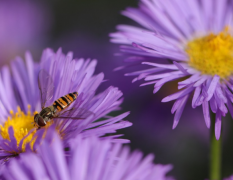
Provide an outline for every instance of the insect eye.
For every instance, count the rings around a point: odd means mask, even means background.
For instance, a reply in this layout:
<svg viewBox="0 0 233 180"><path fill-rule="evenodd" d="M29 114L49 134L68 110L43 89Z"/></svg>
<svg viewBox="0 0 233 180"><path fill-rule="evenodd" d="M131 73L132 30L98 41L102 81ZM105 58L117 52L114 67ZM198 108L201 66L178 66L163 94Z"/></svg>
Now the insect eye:
<svg viewBox="0 0 233 180"><path fill-rule="evenodd" d="M38 120L38 122L37 122L39 126L45 126L47 124L43 121L45 120L41 117L39 117Z"/></svg>

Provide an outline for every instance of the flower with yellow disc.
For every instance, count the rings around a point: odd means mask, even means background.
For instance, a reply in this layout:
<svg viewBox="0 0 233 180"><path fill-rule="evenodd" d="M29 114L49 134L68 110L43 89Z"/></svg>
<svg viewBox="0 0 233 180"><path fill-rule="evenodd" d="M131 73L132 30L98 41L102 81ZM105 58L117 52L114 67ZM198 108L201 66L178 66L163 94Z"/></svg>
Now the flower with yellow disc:
<svg viewBox="0 0 233 180"><path fill-rule="evenodd" d="M103 81L104 76L103 73L94 75L95 68L97 61L95 60L74 59L71 52L66 55L62 53L61 48L56 52L50 49L45 49L39 64L34 62L28 51L25 56L25 63L21 58L17 57L12 63L10 68L5 66L1 69L0 84L0 147L0 159L6 160L28 150L36 151L36 147L43 141L43 133L38 133L41 132L53 123L65 146L68 146L67 142L70 138L74 137L78 134L83 134L84 137L91 136L95 136L100 137L106 134L115 132L119 129L131 126L130 122L123 120L130 112L127 112L114 117L106 115L112 111L117 110L122 102L122 92L115 87L111 86L104 91L96 94L96 90ZM54 91L51 97L45 102L45 107L52 105L55 100L71 92L78 92L78 96L73 107L74 109L69 117L51 119L44 128L37 129L34 122L34 114L40 112L42 107L40 91L38 85L38 73L42 69L47 72L52 80L48 83L53 83ZM84 118L78 119L79 114L83 109L90 114ZM109 137L113 141L117 136L114 135ZM128 142L128 140L120 139L116 141ZM46 78L44 83L47 83Z"/></svg>

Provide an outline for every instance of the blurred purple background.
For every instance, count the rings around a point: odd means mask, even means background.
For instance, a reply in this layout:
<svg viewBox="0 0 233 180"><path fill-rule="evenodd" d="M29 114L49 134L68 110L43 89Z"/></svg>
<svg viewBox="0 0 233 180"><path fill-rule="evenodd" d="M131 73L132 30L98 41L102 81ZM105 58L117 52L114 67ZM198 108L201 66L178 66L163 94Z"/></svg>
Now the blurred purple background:
<svg viewBox="0 0 233 180"><path fill-rule="evenodd" d="M49 8L46 7L46 4L37 3L36 1L22 0L19 1L15 0L9 0L5 1L1 0L0 3L0 62L0 66L8 62L17 55L23 55L25 50L28 49L33 52L39 55L39 48L46 45L45 43L49 36L49 31L52 27L52 13Z"/></svg>
<svg viewBox="0 0 233 180"><path fill-rule="evenodd" d="M125 134L125 138L130 139L132 148L142 150L145 154L152 153L156 154L155 163L173 164L174 168L170 174L179 180L190 180L205 179L208 175L209 131L205 125L201 108L192 109L190 104L186 107L177 128L172 131L173 117L170 111L173 103L161 103L161 100L166 96L177 90L177 81L166 85L154 96L152 86L139 87L140 83L131 83L132 78L123 76L130 70L124 70L113 72L113 69L123 64L124 57L113 55L119 52L118 45L110 44L108 34L115 31L115 25L124 23L133 24L133 22L120 15L120 11L129 6L137 6L137 1L131 0L101 0L97 1L91 0L86 0L74 1L70 0L64 1L60 0L44 1L9 0L0 2L0 65L6 64L17 55L23 56L26 50L31 51L36 61L39 61L42 50L47 47L51 47L55 50L62 46L63 52L73 51L75 57L92 58L98 60L97 73L101 72L105 72L105 77L108 81L104 82L99 92L111 85L117 86L123 91L125 99L122 108L125 111L132 111L127 119L133 122L133 126L118 132ZM232 174L233 159L231 151L233 153L232 132L233 124L231 118L227 117L223 120L223 174L225 177ZM132 71L138 68L133 67Z"/></svg>

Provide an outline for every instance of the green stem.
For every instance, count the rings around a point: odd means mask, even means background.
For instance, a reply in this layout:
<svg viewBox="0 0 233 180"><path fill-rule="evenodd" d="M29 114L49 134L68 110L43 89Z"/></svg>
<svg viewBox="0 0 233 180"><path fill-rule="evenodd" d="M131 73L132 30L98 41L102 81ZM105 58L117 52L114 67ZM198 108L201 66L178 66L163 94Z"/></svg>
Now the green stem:
<svg viewBox="0 0 233 180"><path fill-rule="evenodd" d="M210 180L221 180L221 144L222 146L221 139L221 135L219 140L216 140L215 133L215 114L211 116L211 128L210 133L211 131L210 140Z"/></svg>

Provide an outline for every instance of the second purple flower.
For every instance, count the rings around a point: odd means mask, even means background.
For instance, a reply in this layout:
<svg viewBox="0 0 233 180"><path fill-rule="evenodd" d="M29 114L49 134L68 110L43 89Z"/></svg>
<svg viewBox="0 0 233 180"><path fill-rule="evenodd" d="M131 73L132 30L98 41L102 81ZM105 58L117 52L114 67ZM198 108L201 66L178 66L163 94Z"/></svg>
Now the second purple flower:
<svg viewBox="0 0 233 180"><path fill-rule="evenodd" d="M138 8L127 8L122 14L132 19L141 25L141 27L126 25L121 25L117 26L118 32L110 34L112 42L122 44L121 50L130 56L126 61L131 62L130 65L144 64L151 67L143 70L125 74L127 76L137 76L133 82L143 79L147 82L140 86L154 84L154 94L167 82L182 78L186 78L178 83L179 92L165 97L162 102L176 100L170 112L175 113L173 127L176 127L189 97L193 94L192 103L193 108L202 105L205 122L208 128L210 127L210 113L209 109L216 114L215 125L215 135L218 140L221 133L221 117L226 115L229 111L233 117L233 108L232 104L233 100L233 54L233 40L232 1L205 1L191 0L187 1L177 0L141 0Z"/></svg>

